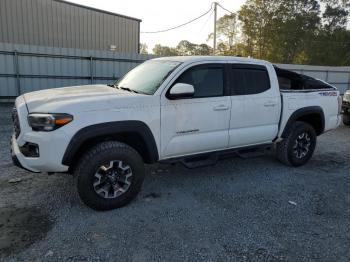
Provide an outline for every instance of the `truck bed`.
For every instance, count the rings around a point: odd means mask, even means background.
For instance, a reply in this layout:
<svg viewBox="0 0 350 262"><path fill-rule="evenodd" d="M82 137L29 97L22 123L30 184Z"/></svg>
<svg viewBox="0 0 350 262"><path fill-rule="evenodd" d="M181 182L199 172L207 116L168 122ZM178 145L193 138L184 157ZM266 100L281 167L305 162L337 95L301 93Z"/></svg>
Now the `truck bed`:
<svg viewBox="0 0 350 262"><path fill-rule="evenodd" d="M286 125L292 114L298 110L306 110L314 108L318 108L323 111L324 115L324 130L325 132L335 128L339 125L340 121L339 110L339 101L338 103L339 91L332 89L325 89L313 90L289 90L285 91L281 90L282 105L282 109L280 125L279 137L281 137L283 129Z"/></svg>

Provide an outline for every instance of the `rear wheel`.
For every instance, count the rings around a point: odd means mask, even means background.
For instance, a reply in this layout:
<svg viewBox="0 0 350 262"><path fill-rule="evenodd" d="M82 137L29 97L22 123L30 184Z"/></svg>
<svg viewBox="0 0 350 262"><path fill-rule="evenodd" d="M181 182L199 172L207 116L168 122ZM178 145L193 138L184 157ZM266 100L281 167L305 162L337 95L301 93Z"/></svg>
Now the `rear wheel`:
<svg viewBox="0 0 350 262"><path fill-rule="evenodd" d="M300 122L296 121L293 125L289 131L285 139L281 142L276 145L276 149L277 157L281 162L287 165L294 166L300 166L306 164L312 156L316 147L317 135L313 127L305 122Z"/></svg>
<svg viewBox="0 0 350 262"><path fill-rule="evenodd" d="M86 153L81 159L75 172L77 176L77 187L79 195L83 202L88 206L96 210L109 210L124 206L134 199L140 190L144 177L144 165L141 157L134 149L127 145L116 141L111 141L98 144Z"/></svg>
<svg viewBox="0 0 350 262"><path fill-rule="evenodd" d="M344 125L350 125L350 115L345 115L344 113L343 117L343 121Z"/></svg>

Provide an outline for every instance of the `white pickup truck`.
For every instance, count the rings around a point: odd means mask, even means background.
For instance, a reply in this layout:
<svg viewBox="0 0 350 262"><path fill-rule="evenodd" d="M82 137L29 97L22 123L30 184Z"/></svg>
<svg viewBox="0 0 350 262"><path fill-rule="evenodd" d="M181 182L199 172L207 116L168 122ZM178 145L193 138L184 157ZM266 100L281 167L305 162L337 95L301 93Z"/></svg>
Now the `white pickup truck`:
<svg viewBox="0 0 350 262"><path fill-rule="evenodd" d="M160 58L149 60L130 71L114 85L94 85L59 88L27 93L17 98L13 112L14 132L12 139L12 158L16 165L33 172L63 172L76 174L78 192L83 202L93 209L106 210L123 206L132 200L140 190L144 177L144 163L171 162L179 161L191 168L214 162L223 154L271 148L275 151L278 159L287 165L298 166L305 164L312 157L316 144L317 136L338 126L340 122L341 99L336 88L322 81L275 67L269 62L259 60L233 57L196 57Z"/></svg>

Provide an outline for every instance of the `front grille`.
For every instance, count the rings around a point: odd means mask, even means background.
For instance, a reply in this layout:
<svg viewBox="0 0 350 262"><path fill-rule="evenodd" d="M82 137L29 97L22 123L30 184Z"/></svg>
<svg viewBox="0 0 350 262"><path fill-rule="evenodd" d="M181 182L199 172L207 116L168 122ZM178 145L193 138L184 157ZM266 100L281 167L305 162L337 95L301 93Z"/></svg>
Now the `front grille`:
<svg viewBox="0 0 350 262"><path fill-rule="evenodd" d="M12 117L14 130L15 136L17 139L18 137L19 136L21 131L18 115L16 107L15 107L12 112Z"/></svg>

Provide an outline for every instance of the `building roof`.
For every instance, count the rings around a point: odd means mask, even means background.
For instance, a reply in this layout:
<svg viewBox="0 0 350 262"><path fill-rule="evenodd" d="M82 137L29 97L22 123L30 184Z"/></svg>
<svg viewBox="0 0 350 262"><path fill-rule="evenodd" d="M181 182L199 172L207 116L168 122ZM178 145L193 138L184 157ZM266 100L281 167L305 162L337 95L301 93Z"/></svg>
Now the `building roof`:
<svg viewBox="0 0 350 262"><path fill-rule="evenodd" d="M70 2L63 0L52 0L54 1L62 3L67 4L78 7L88 9L94 11L103 13L116 16L125 18L133 20L140 22L143 20L136 18L120 14L107 11L91 7L82 5L75 3Z"/></svg>

